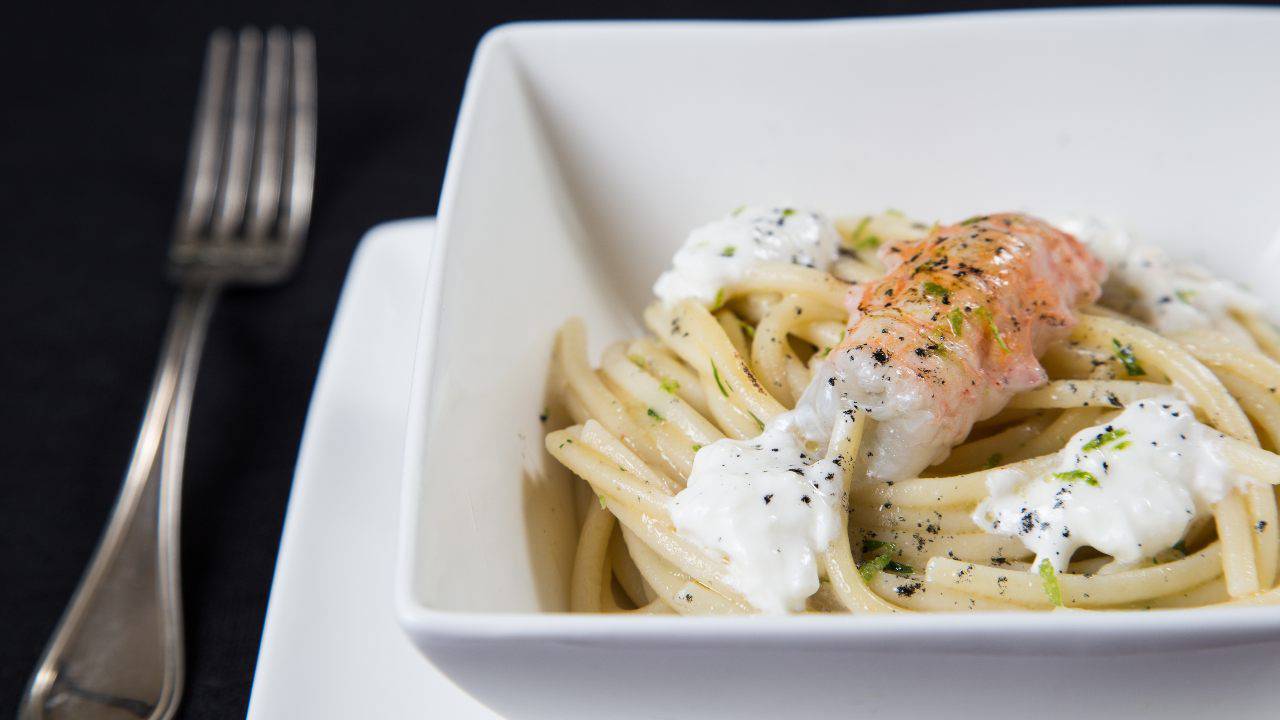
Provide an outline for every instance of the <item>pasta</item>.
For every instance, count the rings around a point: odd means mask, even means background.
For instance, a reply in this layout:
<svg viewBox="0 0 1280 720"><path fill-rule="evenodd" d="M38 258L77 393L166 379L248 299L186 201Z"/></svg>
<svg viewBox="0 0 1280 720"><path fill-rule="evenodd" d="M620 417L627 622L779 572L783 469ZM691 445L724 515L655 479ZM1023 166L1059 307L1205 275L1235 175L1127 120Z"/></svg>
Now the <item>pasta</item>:
<svg viewBox="0 0 1280 720"><path fill-rule="evenodd" d="M1280 399L1280 340L1255 308L1231 307L1228 334L1203 328L1164 333L1129 305L1112 302L1110 287L1101 304L1083 307L1069 333L1042 352L1046 381L1013 394L998 412L967 427L966 436L923 471L886 481L868 470L867 450L878 431L875 413L849 412L839 418L824 446L805 450L829 463L840 525L832 540L814 554L818 580L804 603L803 611L857 613L1159 609L1275 602L1280 552L1274 484L1280 481ZM587 484L596 498L583 517L570 592L574 612L701 615L761 612L730 566L730 557L678 530L672 507L708 445L757 438L800 401L818 374L820 363L845 339L850 289L886 276L886 264L869 250L930 237L930 229L891 213L838 224L841 254L828 270L781 262L756 262L719 287L715 296L654 303L643 314L652 336L613 344L592 367L581 321L568 320L554 342L560 400L575 424L546 434L547 450ZM1250 479L1231 486L1206 516L1190 522L1179 539L1127 563L1090 545L1062 560L1057 571L1018 538L978 524L1002 478L1071 477L1095 486L1085 469L1053 473L1076 436L1138 408L1174 399L1190 406L1231 476ZM1108 430L1090 442L1117 455L1125 446L1124 431ZM994 339L1003 345L998 324L990 324Z"/></svg>

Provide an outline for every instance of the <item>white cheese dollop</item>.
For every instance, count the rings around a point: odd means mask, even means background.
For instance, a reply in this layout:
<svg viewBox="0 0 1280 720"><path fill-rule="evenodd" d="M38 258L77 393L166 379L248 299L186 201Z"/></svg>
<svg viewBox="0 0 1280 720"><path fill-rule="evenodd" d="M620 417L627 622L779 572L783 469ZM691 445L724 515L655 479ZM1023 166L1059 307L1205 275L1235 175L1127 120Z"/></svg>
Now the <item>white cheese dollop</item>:
<svg viewBox="0 0 1280 720"><path fill-rule="evenodd" d="M758 438L742 441L723 439L699 449L686 488L672 500L670 512L679 534L727 558L728 581L756 608L767 613L803 612L806 599L819 589L817 557L833 540L840 526L839 460L820 459L821 444L831 434L833 420L807 438L796 426L796 414L788 411L773 419ZM718 302L722 289L742 279L751 267L765 263L789 263L827 271L838 256L840 237L832 222L819 213L786 207L742 207L722 219L694 230L673 258L672 269L661 274L653 292L666 304L692 298L710 306Z"/></svg>
<svg viewBox="0 0 1280 720"><path fill-rule="evenodd" d="M1156 555L1182 540L1192 522L1209 514L1213 505L1234 488L1255 480L1233 472L1219 453L1222 434L1198 422L1187 402L1169 397L1144 400L1132 404L1109 423L1081 430L1059 451L1048 474L1034 476L1016 467L993 471L987 481L989 496L978 505L971 518L989 533L1019 538L1036 555L1035 568L1046 558L1058 572L1065 570L1075 550L1088 545L1114 558L1116 568L1131 566Z"/></svg>
<svg viewBox="0 0 1280 720"><path fill-rule="evenodd" d="M819 589L817 556L829 546L839 531L843 500L839 496L842 458L817 459L824 450L813 441L806 442L794 425L794 413L786 412L775 417L760 436L747 440L721 439L698 450L687 487L672 500L669 511L679 534L727 557L728 581L756 608L767 614L804 611L806 599Z"/></svg>
<svg viewBox="0 0 1280 720"><path fill-rule="evenodd" d="M1262 308L1261 301L1241 287L1216 277L1193 263L1174 261L1160 247L1139 244L1117 223L1087 217L1063 219L1057 226L1075 236L1108 265L1109 272L1101 304L1138 318L1162 333L1171 334L1199 329L1231 330L1234 326L1230 317L1231 309L1258 313Z"/></svg>
<svg viewBox="0 0 1280 720"><path fill-rule="evenodd" d="M715 304L720 291L743 277L748 268L763 263L789 263L826 271L837 257L841 238L833 224L820 213L785 207L750 207L740 208L724 218L694 230L674 256L672 267L658 278L653 289L656 296L668 305L691 297L707 305Z"/></svg>

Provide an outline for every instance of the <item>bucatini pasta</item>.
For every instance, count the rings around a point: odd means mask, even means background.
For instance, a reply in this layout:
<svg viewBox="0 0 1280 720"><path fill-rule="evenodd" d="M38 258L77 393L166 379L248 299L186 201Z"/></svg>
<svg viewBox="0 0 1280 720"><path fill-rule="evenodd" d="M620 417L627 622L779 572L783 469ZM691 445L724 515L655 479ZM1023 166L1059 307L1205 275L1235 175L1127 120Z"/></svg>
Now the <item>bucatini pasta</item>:
<svg viewBox="0 0 1280 720"><path fill-rule="evenodd" d="M1021 214L985 215L946 226L921 224L893 212L833 223L814 211L745 207L692 233L654 289L660 300L643 312L651 336L613 344L591 365L583 325L572 319L561 328L554 349L558 396L573 424L547 433L548 451L586 483L570 598L573 611L700 614L1173 608L1274 602L1280 552L1274 484L1280 481L1279 341L1254 298L1235 287L1108 231L1102 244L1086 222L1049 223Z"/></svg>

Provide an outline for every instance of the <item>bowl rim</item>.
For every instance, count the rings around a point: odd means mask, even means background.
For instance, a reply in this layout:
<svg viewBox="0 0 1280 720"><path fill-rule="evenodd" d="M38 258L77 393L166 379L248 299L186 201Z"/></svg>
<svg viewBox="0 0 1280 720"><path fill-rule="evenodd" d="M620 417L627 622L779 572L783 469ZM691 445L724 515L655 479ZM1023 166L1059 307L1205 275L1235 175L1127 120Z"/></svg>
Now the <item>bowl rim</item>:
<svg viewBox="0 0 1280 720"><path fill-rule="evenodd" d="M1154 646L1199 648L1280 640L1280 612L1269 606L1085 612L1066 610L1048 613L986 611L970 613L908 613L872 616L836 614L708 617L692 622L678 615L596 615L561 612L482 612L433 609L418 601L414 591L421 495L420 469L426 462L427 407L441 312L445 251L453 230L453 208L476 114L477 87L502 47L522 37L568 32L705 30L764 31L780 28L824 28L839 24L922 24L984 22L1060 16L1094 16L1148 18L1159 16L1280 16L1280 8L1238 5L1149 6L1038 8L796 20L619 20L525 21L496 25L480 38L466 81L437 210L437 231L431 248L412 375L402 469L393 610L403 630L421 646L554 640L603 645L617 641L658 645L677 644L786 645L801 641L813 647L874 644L889 640L912 640L913 649L933 651L955 648L959 640L968 648L1006 654L1072 654L1071 648L1027 649L1036 640L1069 636L1085 642L1102 638L1140 644L1144 651Z"/></svg>

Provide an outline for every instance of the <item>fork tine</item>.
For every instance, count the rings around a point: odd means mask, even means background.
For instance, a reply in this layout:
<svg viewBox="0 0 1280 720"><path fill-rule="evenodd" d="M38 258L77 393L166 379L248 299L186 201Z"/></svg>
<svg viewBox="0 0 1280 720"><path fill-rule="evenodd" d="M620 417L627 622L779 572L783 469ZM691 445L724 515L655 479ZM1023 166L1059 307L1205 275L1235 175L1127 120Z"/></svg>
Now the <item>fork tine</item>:
<svg viewBox="0 0 1280 720"><path fill-rule="evenodd" d="M288 32L273 26L264 43L261 31L246 26L235 40L226 29L212 35L189 160L187 183L170 256L170 275L178 282L271 284L286 279L296 268L312 209L316 138L316 62L314 37L305 28Z"/></svg>
<svg viewBox="0 0 1280 720"><path fill-rule="evenodd" d="M210 34L207 46L202 80L186 167L184 185L176 227L176 239L180 241L188 239L208 224L216 191L222 156L222 119L232 42L231 34L223 27Z"/></svg>
<svg viewBox="0 0 1280 720"><path fill-rule="evenodd" d="M316 139L316 61L314 36L304 28L293 32L292 49L291 108L286 203L282 209L281 234L288 256L295 256L299 250L309 221L313 195Z"/></svg>
<svg viewBox="0 0 1280 720"><path fill-rule="evenodd" d="M239 33L232 100L230 133L222 186L220 190L212 231L214 238L226 238L239 229L244 217L257 117L258 87L260 71L259 64L262 40L260 31L252 27L246 27Z"/></svg>
<svg viewBox="0 0 1280 720"><path fill-rule="evenodd" d="M258 143L246 233L250 242L262 242L270 231L278 214L283 170L285 134L285 112L288 102L287 74L290 48L288 33L278 25L269 31L266 43L263 78L261 119L258 134Z"/></svg>

